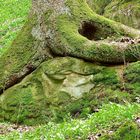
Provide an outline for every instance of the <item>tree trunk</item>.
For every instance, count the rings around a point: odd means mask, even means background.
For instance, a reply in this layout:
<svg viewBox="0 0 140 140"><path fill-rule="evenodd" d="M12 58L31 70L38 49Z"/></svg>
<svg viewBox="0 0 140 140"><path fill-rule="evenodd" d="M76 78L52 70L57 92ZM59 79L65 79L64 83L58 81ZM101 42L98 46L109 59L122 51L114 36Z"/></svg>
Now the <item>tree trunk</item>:
<svg viewBox="0 0 140 140"><path fill-rule="evenodd" d="M8 51L0 58L0 75L1 79L0 84L0 92L17 83L24 77L35 69L44 61L51 58L58 56L70 56L84 59L89 61L107 64L111 63L115 64L135 61L139 60L140 54L140 45L138 39L140 36L140 31L126 26L122 24L108 19L95 13L90 9L85 0L35 0L37 1L32 0L32 7L27 22L12 44Z"/></svg>

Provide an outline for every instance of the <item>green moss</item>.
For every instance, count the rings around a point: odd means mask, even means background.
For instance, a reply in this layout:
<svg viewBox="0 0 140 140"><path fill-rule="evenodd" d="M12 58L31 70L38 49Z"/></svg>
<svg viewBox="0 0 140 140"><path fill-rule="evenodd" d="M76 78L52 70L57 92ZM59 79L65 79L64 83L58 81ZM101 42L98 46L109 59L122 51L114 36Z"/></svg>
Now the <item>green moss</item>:
<svg viewBox="0 0 140 140"><path fill-rule="evenodd" d="M35 71L24 79L21 83L14 86L8 89L2 94L0 98L1 102L1 120L6 120L8 121L29 124L47 123L51 119L57 121L62 121L64 117L68 117L68 113L74 117L85 117L89 113L93 113L96 109L101 107L103 103L113 102L123 104L132 102L136 102L137 94L134 93L130 94L129 92L121 90L122 86L122 83L118 77L118 74L115 67L105 67L94 64L77 59L69 57L59 57L54 59L46 61ZM131 71L132 67L131 65L127 70ZM137 61L136 65L139 63ZM130 85L133 86L133 84Z"/></svg>
<svg viewBox="0 0 140 140"><path fill-rule="evenodd" d="M0 84L0 88L4 89L5 87L5 83L7 78L8 78L13 74L17 73L22 70L25 65L29 62L35 53L36 51L34 47L35 39L32 35L31 33L32 29L32 27L36 25L36 17L32 16L34 17L28 19L28 20L22 29L18 34L16 39L13 42L11 46L0 58L0 75L1 79Z"/></svg>
<svg viewBox="0 0 140 140"><path fill-rule="evenodd" d="M128 0L119 1L121 0L117 0L113 1L109 4L108 5L105 9L104 17L105 15L108 18L112 19L116 21L118 21L124 24L132 27L135 28L139 29L140 28L139 24L140 25L139 15L140 5L140 1L138 0L133 1L131 0L126 1Z"/></svg>
<svg viewBox="0 0 140 140"><path fill-rule="evenodd" d="M2 112L1 116L2 116L1 120L14 122L15 123L22 123L30 125L35 124L33 125L40 123L40 121L43 123L48 121L48 115L47 117L45 113L50 113L48 112L44 112L44 111L46 108L44 96L38 94L38 96L33 94L32 90L34 87L30 84L26 84L28 85L22 85L16 86L12 89L8 89L10 90L4 94L1 98L1 108ZM39 89L41 89L40 87ZM4 98L4 102L3 100Z"/></svg>
<svg viewBox="0 0 140 140"><path fill-rule="evenodd" d="M128 82L134 83L138 82L139 84L140 80L140 76L139 78L140 70L140 62L138 61L139 62L132 63L128 65L126 69L124 74L125 78Z"/></svg>
<svg viewBox="0 0 140 140"><path fill-rule="evenodd" d="M70 0L66 2L66 4L70 9L68 13L69 14L63 14L57 17L55 25L53 24L51 28L55 27L57 32L54 38L55 38L55 44L57 47L54 46L54 43L51 47L52 51L57 54L73 56L76 57L92 61L105 63L119 63L124 62L124 56L126 59L126 61L136 61L139 57L137 54L136 58L133 54L135 53L135 46L127 46L128 48L124 50L124 52L115 45L110 45L109 43L101 41L102 40L107 39L108 37L112 38L112 42L114 40L114 41L123 36L135 37L139 35L134 30L130 32L129 31L128 27L123 27L125 26L121 24L103 17L96 14L90 9L85 1L86 0L80 1L76 1ZM86 22L91 25L97 30L92 32L94 32L94 39L93 37L91 42L87 37L80 34L79 30L84 22ZM139 51L139 45L136 45L136 46ZM111 37L114 36L114 38ZM74 2L74 7L73 5Z"/></svg>
<svg viewBox="0 0 140 140"><path fill-rule="evenodd" d="M114 1L108 0L87 0L87 2L91 8L92 10L101 15L103 15L108 18L115 20L115 21L120 22L124 24L132 27L135 28L139 29L140 28L139 24L140 26L139 13L140 8L139 4L140 6L140 1L138 0L132 1L134 0L112 0Z"/></svg>
<svg viewBox="0 0 140 140"><path fill-rule="evenodd" d="M133 121L129 121L123 124L114 132L112 133L114 134L106 135L101 137L100 140L109 140L107 139L112 140L132 140L136 139L136 140L140 139L140 130L136 123L132 122Z"/></svg>
<svg viewBox="0 0 140 140"><path fill-rule="evenodd" d="M61 89L63 82L66 78L66 75L71 73L73 71L83 74L88 75L86 74L96 73L102 69L98 65L96 68L94 64L84 63L86 62L82 61L72 58L58 58L55 60L49 60L48 62L44 62L40 68L39 68L20 83L5 91L5 93L1 95L0 99L1 101L1 121L3 120L7 120L12 122L29 124L33 124L44 123L50 120L52 116L56 117L56 111L61 109L66 104L71 100L74 100L70 98L72 98L68 92L61 91Z"/></svg>
<svg viewBox="0 0 140 140"><path fill-rule="evenodd" d="M79 1L68 0L66 3L67 9L68 7L68 12L55 17L56 22L52 22L51 14L55 15L52 10L47 10L42 17L47 25L48 29L46 30L53 32L53 38L49 40L48 38L46 41L52 52L58 55L62 54L60 55L72 56L92 61L104 63L119 63L124 62L124 55L127 61L135 61L139 58L139 54L135 54L135 49L140 49L140 45L129 46L124 52L115 45L111 45L99 39L106 39L108 36L115 40L111 37L113 36L116 38L123 36L137 37L138 35L136 30L131 29L131 34L129 29L121 24L108 19L104 17L98 15L91 10L88 6L85 0ZM36 59L33 57L36 53L40 53L36 46L40 47L40 41L34 38L31 33L33 27L37 24L36 17L30 15L32 18L29 17L28 21L19 34L17 38L13 43L11 47L0 59L0 76L2 80L0 82L0 90L4 90L6 85L9 81L8 82L9 78L15 78L14 76L23 70L24 66L29 63L27 62L35 63L33 59ZM88 39L82 35L78 32L79 28L82 26L83 20L93 25L97 31L95 33L95 37L92 41ZM20 79L22 76L19 78L16 79ZM95 41L99 40L101 41ZM41 55L43 54L38 54Z"/></svg>
<svg viewBox="0 0 140 140"><path fill-rule="evenodd" d="M87 0L87 4L88 3L92 10L101 15L105 14L104 13L105 7L113 0Z"/></svg>
<svg viewBox="0 0 140 140"><path fill-rule="evenodd" d="M104 69L104 71L102 71L102 72L95 75L94 76L92 80L92 82L98 84L96 85L100 84L108 85L112 86L110 85L115 86L116 85L117 87L117 83L119 86L119 82L116 71L114 68L107 68L109 69Z"/></svg>
<svg viewBox="0 0 140 140"><path fill-rule="evenodd" d="M140 77L139 79L140 71L140 62L134 62L136 63L129 64L126 69L124 73L125 83L125 87L128 92L132 94L132 93L139 98L140 94L139 95L140 87Z"/></svg>

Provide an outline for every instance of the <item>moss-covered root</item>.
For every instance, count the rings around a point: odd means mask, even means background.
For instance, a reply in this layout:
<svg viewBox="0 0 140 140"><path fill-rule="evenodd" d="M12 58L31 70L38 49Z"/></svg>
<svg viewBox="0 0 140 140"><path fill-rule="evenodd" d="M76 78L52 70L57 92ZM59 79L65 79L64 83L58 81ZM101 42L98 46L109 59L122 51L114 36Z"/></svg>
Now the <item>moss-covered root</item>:
<svg viewBox="0 0 140 140"><path fill-rule="evenodd" d="M53 38L49 35L50 46L52 50L55 54L67 55L81 58L93 61L105 63L122 63L125 61L135 61L139 59L140 45L136 38L140 38L140 31L126 26L122 24L108 19L93 12L88 6L85 0L80 1L78 0L68 0L65 2L63 1L56 6L55 5L55 9L61 8L58 10L50 11L46 10L47 14L46 23L49 24L50 29L53 34ZM125 37L129 37L128 41L123 41L122 38ZM50 9L50 4L46 5L46 9ZM48 12L50 12L49 19L48 16ZM56 21L54 24L54 18Z"/></svg>

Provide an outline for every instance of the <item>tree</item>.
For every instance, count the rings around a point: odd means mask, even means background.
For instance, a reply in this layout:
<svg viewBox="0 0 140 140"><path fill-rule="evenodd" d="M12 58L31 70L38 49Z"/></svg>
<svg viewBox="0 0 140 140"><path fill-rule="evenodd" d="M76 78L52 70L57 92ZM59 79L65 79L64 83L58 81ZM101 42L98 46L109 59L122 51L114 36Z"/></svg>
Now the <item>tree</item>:
<svg viewBox="0 0 140 140"><path fill-rule="evenodd" d="M31 9L26 23L12 44L8 51L0 58L0 75L1 79L0 84L0 92L3 93L5 89L6 91L3 96L9 94L8 96L12 94L15 96L15 88L10 91L10 89L7 91L8 88L18 83L27 75L26 83L25 85L21 83L22 87L27 86L31 81L35 82L36 75L41 76L37 73L49 73L48 76L52 75L52 79L56 79L60 82L64 77L59 76L55 77L55 73L58 73L57 69L60 70L59 75L61 75L62 69L66 67L67 75L68 71L71 71L77 73L83 74L84 76L92 74L99 72L106 74L112 73L110 69L101 66L97 66L82 61L65 57L68 56L78 58L88 61L96 63L100 63L100 65L121 64L128 62L133 62L139 60L140 56L140 45L139 41L140 35L140 31L109 19L96 13L90 9L86 1L84 0L33 0ZM37 86L46 86L39 80L34 86L38 88ZM87 89L93 89L93 84L88 84ZM52 88L57 88L56 83L55 86L50 88L50 91L56 91ZM62 56L67 58L61 59L57 59L58 56ZM32 71L35 71L32 76L28 76ZM115 75L113 71L113 76L109 76L112 80ZM45 68L48 66L57 70L53 70L50 68ZM20 89L20 85L16 85L15 87ZM43 62L50 59L52 59L44 64ZM76 71L73 66L76 62ZM85 79L89 82L90 77ZM63 90L63 94L67 91ZM60 65L56 64L60 62ZM87 67L87 70L83 69ZM42 80L42 78L36 78ZM44 95L40 98L44 98ZM42 91L37 91L38 93Z"/></svg>

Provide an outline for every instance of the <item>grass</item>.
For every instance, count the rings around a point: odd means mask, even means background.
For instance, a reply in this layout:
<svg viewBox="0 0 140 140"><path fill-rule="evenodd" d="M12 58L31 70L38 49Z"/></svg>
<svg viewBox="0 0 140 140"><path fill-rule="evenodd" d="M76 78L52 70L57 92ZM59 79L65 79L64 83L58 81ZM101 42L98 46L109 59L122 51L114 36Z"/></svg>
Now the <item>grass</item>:
<svg viewBox="0 0 140 140"><path fill-rule="evenodd" d="M27 14L28 16L29 9L31 5L31 0L0 0L0 55L9 47L11 43L16 37L17 33L22 27L26 20Z"/></svg>
<svg viewBox="0 0 140 140"><path fill-rule="evenodd" d="M53 122L50 122L46 125L36 127L35 130L29 132L19 133L18 131L14 131L10 133L5 135L1 135L0 138L2 140L21 140L19 139L26 140L37 140L41 139L46 140L85 140L91 135L99 134L104 135L104 132L115 131L116 127L118 127L124 123L125 122L129 122L133 121L140 111L140 105L136 104L130 105L132 104L124 105L120 105L112 103L108 103L110 104L103 105L102 109L98 112L91 115L86 119L85 120L79 119L73 119L69 118L69 120L64 120L64 122L62 123L57 124ZM139 140L134 138L133 140ZM124 140L126 139L121 139Z"/></svg>

